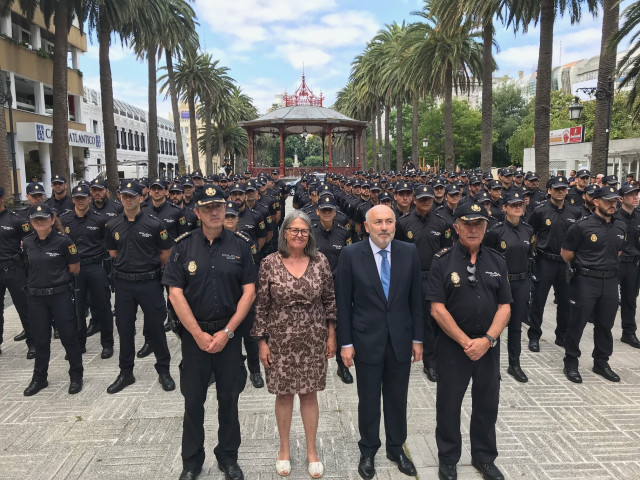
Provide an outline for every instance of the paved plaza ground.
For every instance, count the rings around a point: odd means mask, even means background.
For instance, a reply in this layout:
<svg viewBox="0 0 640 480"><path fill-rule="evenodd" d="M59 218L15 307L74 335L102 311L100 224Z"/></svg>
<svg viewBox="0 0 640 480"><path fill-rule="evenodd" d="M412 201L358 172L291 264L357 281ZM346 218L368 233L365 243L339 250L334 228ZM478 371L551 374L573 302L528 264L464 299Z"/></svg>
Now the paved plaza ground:
<svg viewBox="0 0 640 480"><path fill-rule="evenodd" d="M137 361L135 371L137 382L116 395L108 395L105 390L118 374L117 345L115 357L102 361L98 335L88 339L83 392L75 396L68 395L68 367L60 341L53 341L49 380L50 386L30 399L21 394L31 378L33 363L25 358L26 346L11 339L20 329L14 306L5 309L5 339L0 357L0 479L159 479L177 479L181 471L180 447L183 398L178 390L167 393L161 390L153 365L153 356ZM506 348L502 349L503 371L498 429L499 456L497 463L509 479L640 479L640 352L620 342L619 317L614 328L615 345L611 365L623 380L615 385L591 373L592 326L588 326L582 346L586 354L580 368L585 382L578 386L567 381L562 373L562 350L553 344L553 322L547 320L540 353L530 353L523 343L522 368L531 377L528 384L519 384L506 373ZM357 395L355 385L344 385L336 375L335 360L331 361L326 390L319 394L320 416L318 443L327 478L358 479ZM249 383L240 398L240 418L243 441L238 458L248 480L278 479L274 466L278 445L277 429L273 412L274 398L264 389L257 390ZM407 451L415 463L421 480L437 478L437 457L434 437L436 385L427 380L420 365L413 365L410 382ZM201 479L223 479L212 453L217 427L215 389L212 385L206 407L207 455ZM307 479L303 427L296 407L292 431L292 479ZM462 414L464 449L459 469L459 479L481 478L470 464L468 433L471 402L466 398ZM376 458L377 479L406 479L384 455L384 445ZM179 340L171 333L167 334L172 357L172 373L178 382ZM555 317L549 302L544 320ZM136 345L141 346L142 338L139 334ZM143 328L139 316L138 333Z"/></svg>

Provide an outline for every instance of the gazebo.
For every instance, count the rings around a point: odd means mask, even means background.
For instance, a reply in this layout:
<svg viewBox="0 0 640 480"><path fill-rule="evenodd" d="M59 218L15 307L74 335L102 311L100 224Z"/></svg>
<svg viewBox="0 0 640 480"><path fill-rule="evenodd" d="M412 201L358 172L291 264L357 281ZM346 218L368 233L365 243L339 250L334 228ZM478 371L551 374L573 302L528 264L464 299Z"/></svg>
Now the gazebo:
<svg viewBox="0 0 640 480"><path fill-rule="evenodd" d="M307 87L303 73L301 85L293 95L284 95L285 107L274 110L259 118L239 123L248 132L248 167L255 176L261 169L255 167L255 140L257 135L262 134L279 135L280 143L280 176L285 176L285 162L284 143L287 136L292 135L301 135L306 139L308 134L318 135L322 138L323 158L325 140L328 136L328 155L327 172L333 172L348 173L352 170L361 169L362 135L366 130L368 123L350 118L334 110L322 106L323 97L314 95L312 91ZM332 139L335 134L352 135L354 139L353 160L352 167L334 168L332 158ZM324 169L310 166L310 170L319 171ZM294 175L298 173L291 169L290 173Z"/></svg>

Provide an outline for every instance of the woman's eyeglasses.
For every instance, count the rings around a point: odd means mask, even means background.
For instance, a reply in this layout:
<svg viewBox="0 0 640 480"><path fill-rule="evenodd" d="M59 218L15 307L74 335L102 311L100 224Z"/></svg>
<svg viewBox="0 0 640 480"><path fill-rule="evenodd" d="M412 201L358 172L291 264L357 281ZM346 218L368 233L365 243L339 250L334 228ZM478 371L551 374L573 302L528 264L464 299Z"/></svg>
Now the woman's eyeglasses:
<svg viewBox="0 0 640 480"><path fill-rule="evenodd" d="M310 233L310 231L311 230L307 229L287 228L291 234L291 235L296 236L300 235L304 237L308 237Z"/></svg>
<svg viewBox="0 0 640 480"><path fill-rule="evenodd" d="M468 266L467 267L467 271L469 274L468 278L469 284L471 287L475 287L475 286L477 282L475 274L476 272L476 268L475 263L474 265Z"/></svg>

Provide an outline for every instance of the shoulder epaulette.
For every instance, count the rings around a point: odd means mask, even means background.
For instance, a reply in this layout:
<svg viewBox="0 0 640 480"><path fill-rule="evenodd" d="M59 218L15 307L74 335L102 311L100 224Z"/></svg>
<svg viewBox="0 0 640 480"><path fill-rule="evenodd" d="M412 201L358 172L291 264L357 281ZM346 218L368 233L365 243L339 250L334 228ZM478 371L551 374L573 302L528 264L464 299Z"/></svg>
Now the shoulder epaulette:
<svg viewBox="0 0 640 480"><path fill-rule="evenodd" d="M411 211L409 212L404 214L399 217L398 220L402 219L406 217L412 213Z"/></svg>
<svg viewBox="0 0 640 480"><path fill-rule="evenodd" d="M252 243L252 241L250 237L245 233L241 231L237 231L239 232L234 232L236 236L242 239L248 243Z"/></svg>
<svg viewBox="0 0 640 480"><path fill-rule="evenodd" d="M434 255L436 258L440 258L445 255L449 253L451 251L451 247L446 247L448 248L444 248L438 252Z"/></svg>
<svg viewBox="0 0 640 480"><path fill-rule="evenodd" d="M348 231L344 226L339 223L335 222L334 225L336 228L346 231Z"/></svg>
<svg viewBox="0 0 640 480"><path fill-rule="evenodd" d="M189 231L182 234L175 239L174 242L177 243L188 237L192 234L192 231Z"/></svg>

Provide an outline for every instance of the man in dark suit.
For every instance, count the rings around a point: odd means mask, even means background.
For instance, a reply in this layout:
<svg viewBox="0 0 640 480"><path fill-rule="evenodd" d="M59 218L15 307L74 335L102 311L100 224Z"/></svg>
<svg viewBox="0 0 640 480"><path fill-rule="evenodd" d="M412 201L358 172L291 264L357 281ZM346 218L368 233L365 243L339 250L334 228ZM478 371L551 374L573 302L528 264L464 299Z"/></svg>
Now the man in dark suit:
<svg viewBox="0 0 640 480"><path fill-rule="evenodd" d="M338 337L341 347L341 356L346 367L351 367L355 362L359 403L358 409L361 456L358 471L362 478L371 479L375 474L374 457L381 444L379 436L381 389L384 400L384 414L387 457L398 465L400 471L411 476L416 476L415 467L404 453L403 447L407 434L406 415L409 377L412 357L414 362L421 360L424 331L420 263L415 245L393 240L395 229L395 215L388 206L378 205L367 211L364 226L369 236L367 240L345 247L340 256L336 278L336 296L338 312Z"/></svg>

